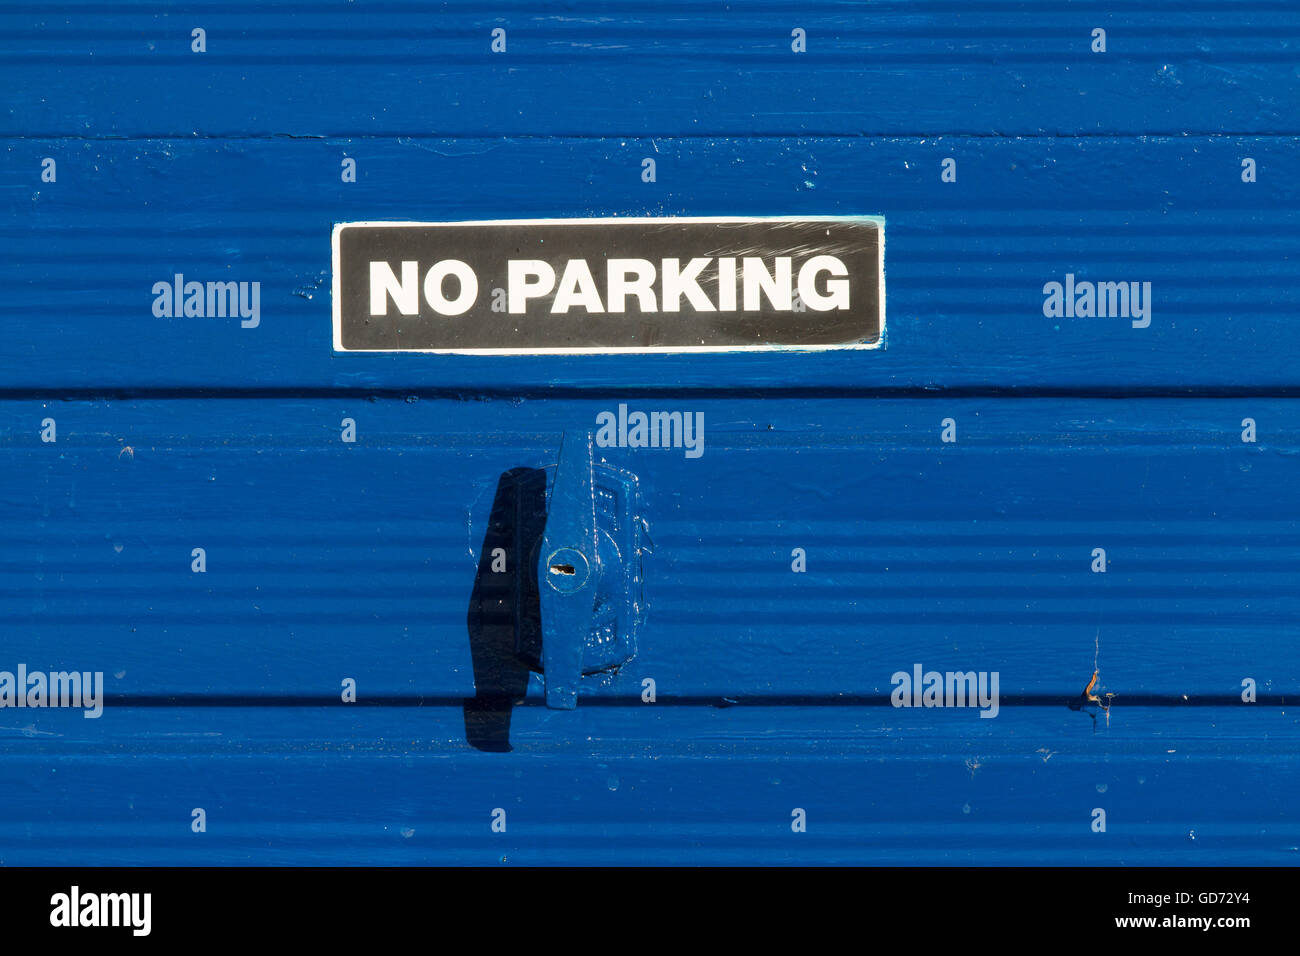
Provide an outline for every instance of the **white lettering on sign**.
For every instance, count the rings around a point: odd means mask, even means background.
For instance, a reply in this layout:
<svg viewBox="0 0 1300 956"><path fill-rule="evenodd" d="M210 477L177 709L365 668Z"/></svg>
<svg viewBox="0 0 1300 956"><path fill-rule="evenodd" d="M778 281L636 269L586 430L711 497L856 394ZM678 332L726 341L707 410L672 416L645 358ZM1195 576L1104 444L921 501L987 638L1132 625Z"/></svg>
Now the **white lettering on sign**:
<svg viewBox="0 0 1300 956"><path fill-rule="evenodd" d="M812 311L849 310L850 296L847 266L832 255L816 255L801 263L796 281L792 257L776 257L771 263L759 257L719 258L714 300L697 278L715 260L696 256L683 269L678 258L666 258L659 264L643 259L610 259L605 262L603 296L587 259L568 260L557 283L556 268L542 260L508 260L507 265L507 301L510 314L526 314L530 300L551 298L550 313L563 314L577 308L593 314L628 312L628 300L634 300L640 313L679 312L683 297L696 312L736 311L738 275L740 311L757 312L765 306L784 312L795 311L794 294ZM419 262L408 260L397 263L370 261L370 314L387 315L391 305L402 315L418 315L421 285ZM459 315L469 310L477 299L478 279L469 264L453 259L434 262L425 273L422 286L427 305L440 315ZM450 276L456 279L460 288L454 299L443 297L443 280Z"/></svg>

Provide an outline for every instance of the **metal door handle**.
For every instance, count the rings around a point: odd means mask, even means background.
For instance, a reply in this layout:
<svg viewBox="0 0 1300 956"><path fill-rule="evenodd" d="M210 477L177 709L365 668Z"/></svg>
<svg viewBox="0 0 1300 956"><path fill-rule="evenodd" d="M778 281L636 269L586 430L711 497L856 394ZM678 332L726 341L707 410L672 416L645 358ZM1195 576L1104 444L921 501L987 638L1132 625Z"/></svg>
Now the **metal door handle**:
<svg viewBox="0 0 1300 956"><path fill-rule="evenodd" d="M540 616L540 663L544 676L547 707L574 710L582 676L616 669L636 655L636 632L641 616L641 555L643 548L643 519L639 513L636 477L594 461L592 435L587 432L565 432L546 510L544 530L536 550L536 583Z"/></svg>
<svg viewBox="0 0 1300 956"><path fill-rule="evenodd" d="M582 672L583 637L589 633L602 569L596 525L591 434L565 433L549 500L538 568L538 583L542 628L542 644L547 706L570 710L576 707L577 686Z"/></svg>

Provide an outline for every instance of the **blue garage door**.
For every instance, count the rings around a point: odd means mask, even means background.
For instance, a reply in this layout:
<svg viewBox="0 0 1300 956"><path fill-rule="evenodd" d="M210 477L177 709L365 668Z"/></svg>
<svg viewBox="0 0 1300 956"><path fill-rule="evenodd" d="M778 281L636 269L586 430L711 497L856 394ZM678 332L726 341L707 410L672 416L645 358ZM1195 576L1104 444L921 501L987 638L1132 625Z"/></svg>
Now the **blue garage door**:
<svg viewBox="0 0 1300 956"><path fill-rule="evenodd" d="M493 5L408 3L43 5L0 10L0 317L0 789L0 859L5 863L795 862L1148 864L1293 863L1300 838L1296 565L1300 557L1297 176L1300 11L1287 4L962 2L566 4L507 0ZM692 218L870 219L883 229L883 335L876 348L504 354L339 351L333 335L336 223ZM640 422L657 422L668 441L637 440Z"/></svg>

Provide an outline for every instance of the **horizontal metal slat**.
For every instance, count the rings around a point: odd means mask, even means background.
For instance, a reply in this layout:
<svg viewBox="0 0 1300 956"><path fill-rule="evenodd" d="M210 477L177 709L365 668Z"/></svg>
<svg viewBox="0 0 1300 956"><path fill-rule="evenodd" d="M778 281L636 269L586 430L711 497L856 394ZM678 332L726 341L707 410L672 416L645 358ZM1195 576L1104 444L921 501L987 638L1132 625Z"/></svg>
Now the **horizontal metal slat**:
<svg viewBox="0 0 1300 956"><path fill-rule="evenodd" d="M468 748L459 707L238 707L118 708L96 721L51 711L5 720L0 730L0 853L9 865L133 863L245 864L586 863L781 863L1148 865L1292 865L1300 838L1294 819L1296 714L1271 707L1131 708L1106 724L1062 708L1010 708L991 721L961 711L638 704L633 707L585 707L559 716L538 706L515 709L511 752L486 755ZM189 829L194 806L206 812L207 832L197 835ZM806 810L807 833L790 833L792 809ZM1091 830L1093 807L1108 811L1104 837ZM508 814L505 834L490 830L496 807Z"/></svg>
<svg viewBox="0 0 1300 956"><path fill-rule="evenodd" d="M935 141L911 139L583 140L483 139L468 151L447 140L11 142L1 158L0 229L10 253L0 261L0 317L5 325L0 374L7 395L124 389L395 389L524 393L552 388L867 389L1281 390L1300 387L1291 357L1300 347L1300 327L1290 319L1298 304L1294 138L1096 138L1065 140L950 138ZM772 213L794 215L879 214L885 217L886 344L870 352L690 355L466 356L332 353L330 225L357 220ZM258 325L245 329L238 318L159 318L152 289L180 273L189 280L260 282ZM1044 287L1069 275L1082 281L1151 283L1147 328L1133 328L1133 316L1049 317ZM641 157L658 157L658 182L640 182ZM358 183L339 181L344 155L358 159ZM958 182L941 182L940 159L958 158ZM40 183L40 163L57 156L59 179ZM1258 182L1241 182L1243 156L1258 163ZM1134 175L1135 165L1161 171L1154 179Z"/></svg>
<svg viewBox="0 0 1300 956"><path fill-rule="evenodd" d="M900 3L766 3L729 7L713 3L570 5L561 15L536 2L477 5L412 3L192 4L178 11L149 5L47 4L0 13L0 86L16 92L0 122L2 135L180 136L405 134L420 128L448 135L726 135L1026 133L1054 135L1190 132L1295 133L1296 76L1291 68L1300 16L1287 4L1224 3L1071 4L925 1ZM206 29L206 53L191 52L191 30ZM493 29L506 30L506 51L492 53ZM1091 51L1096 28L1107 30L1106 52ZM806 53L793 52L793 30L806 31Z"/></svg>
<svg viewBox="0 0 1300 956"><path fill-rule="evenodd" d="M1300 517L1291 494L1300 441L1290 400L894 400L865 402L710 399L693 402L706 422L701 457L687 458L684 449L599 448L600 456L639 475L653 551L645 556L645 632L638 658L615 677L590 680L587 694L635 701L646 676L668 697L888 698L893 673L912 668L997 670L1008 698L1072 700L1100 665L1108 691L1136 699L1235 698L1248 677L1270 698L1295 693L1300 677L1290 640L1300 609L1291 577L1300 549ZM8 656L35 669L103 670L114 695L330 696L347 676L375 695L471 696L476 681L468 621L476 582L497 593L478 561L498 478L512 468L551 466L563 431L594 428L602 402L283 401L217 399L146 402L2 403L5 546L0 568ZM55 419L59 440L41 443L40 422ZM1257 419L1258 442L1243 443L1241 421ZM357 443L339 440L344 417L357 423ZM191 572L194 547L206 549L207 571ZM808 572L791 571L795 547L807 552ZM940 440L945 418L956 423L957 443ZM1095 547L1107 551L1107 572L1094 573Z"/></svg>

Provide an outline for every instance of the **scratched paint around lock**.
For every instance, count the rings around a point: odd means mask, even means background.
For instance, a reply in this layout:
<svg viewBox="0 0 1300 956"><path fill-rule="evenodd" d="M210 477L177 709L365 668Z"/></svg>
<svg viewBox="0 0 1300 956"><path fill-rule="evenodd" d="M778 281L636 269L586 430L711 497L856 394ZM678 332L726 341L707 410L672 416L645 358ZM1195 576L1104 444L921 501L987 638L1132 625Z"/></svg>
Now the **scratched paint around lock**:
<svg viewBox="0 0 1300 956"><path fill-rule="evenodd" d="M103 673L102 716L71 708L0 708L0 863L461 863L1294 864L1300 851L1297 415L1297 10L1280 2L1031 3L1002 0L726 5L700 2L546 5L503 3L44 4L0 10L0 668ZM336 353L331 346L331 231L334 223L644 216L874 216L886 221L886 341L876 350L688 355L498 356ZM633 475L641 528L635 655L616 670L582 677L572 711L547 706L547 681L513 656L514 588L530 557L514 544L503 488L553 484L563 438L636 411L699 416L695 448L592 442L594 465ZM156 316L153 286L175 277L259 284L257 317ZM996 706L896 707L898 680L916 669L998 675ZM1150 282L1144 317L1049 315L1048 283Z"/></svg>

